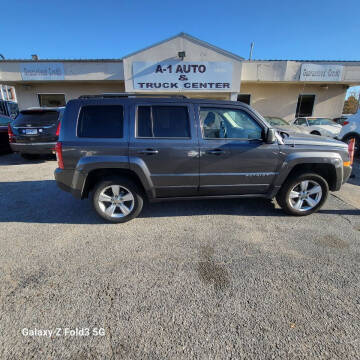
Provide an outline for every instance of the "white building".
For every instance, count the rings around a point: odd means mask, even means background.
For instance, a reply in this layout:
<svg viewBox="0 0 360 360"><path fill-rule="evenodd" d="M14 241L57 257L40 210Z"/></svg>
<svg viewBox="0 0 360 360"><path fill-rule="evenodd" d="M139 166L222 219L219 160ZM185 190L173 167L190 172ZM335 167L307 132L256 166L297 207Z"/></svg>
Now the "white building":
<svg viewBox="0 0 360 360"><path fill-rule="evenodd" d="M181 93L189 97L194 97L237 100L247 102L264 115L282 117L290 121L298 114L305 116L318 116L335 117L341 115L346 92L349 86L360 85L360 61L248 60L188 35L181 34L119 59L71 60L0 60L0 84L15 86L17 99L21 109L33 106L51 106L64 105L66 101L87 94L126 92L177 94Z"/></svg>

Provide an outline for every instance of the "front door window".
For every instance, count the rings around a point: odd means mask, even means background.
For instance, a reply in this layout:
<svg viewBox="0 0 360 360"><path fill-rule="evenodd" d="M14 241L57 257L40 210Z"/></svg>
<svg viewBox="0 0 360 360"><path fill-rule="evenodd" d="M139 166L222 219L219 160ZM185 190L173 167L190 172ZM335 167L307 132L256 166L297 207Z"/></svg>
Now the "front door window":
<svg viewBox="0 0 360 360"><path fill-rule="evenodd" d="M239 139L250 140L261 139L262 135L262 127L250 117L245 111L222 108L200 108L200 115L202 126L204 139Z"/></svg>

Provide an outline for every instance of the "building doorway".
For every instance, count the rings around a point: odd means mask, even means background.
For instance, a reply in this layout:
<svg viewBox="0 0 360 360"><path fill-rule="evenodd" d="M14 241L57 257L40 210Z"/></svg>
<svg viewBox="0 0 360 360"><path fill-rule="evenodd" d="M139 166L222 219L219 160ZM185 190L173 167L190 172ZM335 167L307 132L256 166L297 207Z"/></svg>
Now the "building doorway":
<svg viewBox="0 0 360 360"><path fill-rule="evenodd" d="M251 95L249 94L239 94L237 97L237 101L242 102L248 105L250 105L251 97Z"/></svg>
<svg viewBox="0 0 360 360"><path fill-rule="evenodd" d="M308 95L300 94L298 98L297 106L296 111L296 117L307 117L312 116L315 99L315 95Z"/></svg>

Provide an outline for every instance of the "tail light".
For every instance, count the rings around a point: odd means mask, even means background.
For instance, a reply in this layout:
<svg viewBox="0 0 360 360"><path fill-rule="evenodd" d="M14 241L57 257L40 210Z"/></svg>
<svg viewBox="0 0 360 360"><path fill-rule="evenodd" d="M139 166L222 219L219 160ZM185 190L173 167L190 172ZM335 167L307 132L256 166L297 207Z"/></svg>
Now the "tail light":
<svg viewBox="0 0 360 360"><path fill-rule="evenodd" d="M61 142L57 142L55 146L55 150L58 163L58 166L60 169L64 169L64 166L62 152L62 144Z"/></svg>
<svg viewBox="0 0 360 360"><path fill-rule="evenodd" d="M61 126L60 122L59 122L56 132L56 136L59 137L60 133L60 124Z"/></svg>
<svg viewBox="0 0 360 360"><path fill-rule="evenodd" d="M15 143L16 141L15 136L12 130L10 123L8 125L8 133L9 143Z"/></svg>
<svg viewBox="0 0 360 360"><path fill-rule="evenodd" d="M350 165L352 165L354 160L355 146L355 138L354 138L350 139L350 140L348 144L348 151L350 159Z"/></svg>
<svg viewBox="0 0 360 360"><path fill-rule="evenodd" d="M349 124L349 121L344 121L342 125L344 126Z"/></svg>

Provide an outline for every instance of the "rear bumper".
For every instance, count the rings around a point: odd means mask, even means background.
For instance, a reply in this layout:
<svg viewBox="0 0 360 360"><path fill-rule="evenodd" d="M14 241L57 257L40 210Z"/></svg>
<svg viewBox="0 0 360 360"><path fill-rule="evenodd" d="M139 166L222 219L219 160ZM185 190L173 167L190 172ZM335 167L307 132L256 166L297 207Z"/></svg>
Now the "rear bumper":
<svg viewBox="0 0 360 360"><path fill-rule="evenodd" d="M82 195L82 189L78 189L72 185L74 177L74 171L72 170L66 170L58 168L54 171L54 173L55 179L58 187L63 190L67 192L69 192L75 197L81 199Z"/></svg>
<svg viewBox="0 0 360 360"><path fill-rule="evenodd" d="M36 154L49 154L53 153L56 142L39 142L35 143L11 143L10 146L12 150L12 151L21 153Z"/></svg>

